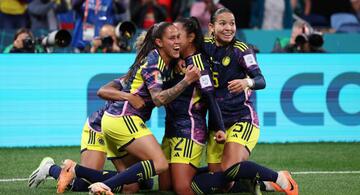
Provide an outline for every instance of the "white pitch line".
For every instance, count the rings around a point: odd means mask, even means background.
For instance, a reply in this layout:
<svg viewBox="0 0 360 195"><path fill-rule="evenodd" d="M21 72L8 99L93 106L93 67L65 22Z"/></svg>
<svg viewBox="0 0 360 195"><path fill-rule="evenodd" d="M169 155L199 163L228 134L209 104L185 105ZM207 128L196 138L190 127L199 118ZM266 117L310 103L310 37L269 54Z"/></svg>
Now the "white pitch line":
<svg viewBox="0 0 360 195"><path fill-rule="evenodd" d="M305 171L303 172L291 172L291 174L297 175L314 174L360 174L360 171ZM11 182L22 181L26 181L29 179L27 178L13 178L9 179L0 179L0 182ZM47 178L50 179L54 179L52 178Z"/></svg>
<svg viewBox="0 0 360 195"><path fill-rule="evenodd" d="M27 178L12 178L8 179L0 179L0 182L11 182L22 181L26 181L29 179ZM53 178L46 178L49 179L55 179Z"/></svg>
<svg viewBox="0 0 360 195"><path fill-rule="evenodd" d="M0 182L10 182L21 181L25 181L29 179L27 178L13 178L9 179L0 179Z"/></svg>

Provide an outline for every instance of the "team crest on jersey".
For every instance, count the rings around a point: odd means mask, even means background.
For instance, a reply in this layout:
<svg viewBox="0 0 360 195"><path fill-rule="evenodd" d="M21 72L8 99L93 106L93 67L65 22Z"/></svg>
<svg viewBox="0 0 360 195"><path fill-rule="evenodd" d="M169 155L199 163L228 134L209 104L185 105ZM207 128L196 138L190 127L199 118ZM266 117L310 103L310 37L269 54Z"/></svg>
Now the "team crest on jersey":
<svg viewBox="0 0 360 195"><path fill-rule="evenodd" d="M229 56L225 56L222 60L223 67L224 66L228 66L229 65L231 60Z"/></svg>
<svg viewBox="0 0 360 195"><path fill-rule="evenodd" d="M98 143L101 145L105 145L105 143L103 139L102 138L98 138Z"/></svg>

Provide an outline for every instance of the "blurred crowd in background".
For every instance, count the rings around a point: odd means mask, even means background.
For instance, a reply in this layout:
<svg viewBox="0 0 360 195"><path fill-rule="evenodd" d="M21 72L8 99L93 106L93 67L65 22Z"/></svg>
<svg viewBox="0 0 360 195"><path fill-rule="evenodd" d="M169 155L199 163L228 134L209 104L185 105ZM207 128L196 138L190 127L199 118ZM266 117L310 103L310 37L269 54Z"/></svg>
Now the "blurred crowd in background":
<svg viewBox="0 0 360 195"><path fill-rule="evenodd" d="M293 29L291 37L277 41L274 48L274 52L294 52L294 45L312 41L315 46L310 52L324 52L321 48L322 42L321 33L360 33L359 19L360 15L360 0L219 0L93 0L0 0L0 7L0 49L5 53L33 53L54 52L53 47L67 48L76 53L99 52L105 53L112 52L134 52L133 41L140 32L147 29L156 23L163 21L171 22L181 17L196 16L206 34L211 13L222 6L231 10L236 18L236 25L238 29L253 29L270 30ZM297 36L302 34L306 36Z"/></svg>

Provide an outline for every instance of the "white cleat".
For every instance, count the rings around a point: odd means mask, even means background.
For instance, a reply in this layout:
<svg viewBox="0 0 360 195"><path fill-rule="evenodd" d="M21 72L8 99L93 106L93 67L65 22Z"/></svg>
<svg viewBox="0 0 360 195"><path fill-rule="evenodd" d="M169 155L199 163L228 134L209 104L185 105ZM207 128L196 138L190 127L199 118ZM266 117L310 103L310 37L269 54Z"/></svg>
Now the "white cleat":
<svg viewBox="0 0 360 195"><path fill-rule="evenodd" d="M44 157L37 169L34 171L32 173L29 177L28 180L28 187L33 188L35 188L40 184L45 181L49 174L50 167L55 164L54 160L50 157Z"/></svg>

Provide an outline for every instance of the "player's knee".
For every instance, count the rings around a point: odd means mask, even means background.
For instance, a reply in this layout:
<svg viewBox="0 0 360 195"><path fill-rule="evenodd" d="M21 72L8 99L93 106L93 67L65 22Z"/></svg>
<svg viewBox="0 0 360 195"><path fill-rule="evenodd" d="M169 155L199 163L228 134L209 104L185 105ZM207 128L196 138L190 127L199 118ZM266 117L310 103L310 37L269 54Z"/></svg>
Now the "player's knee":
<svg viewBox="0 0 360 195"><path fill-rule="evenodd" d="M246 158L241 158L240 161L235 162L233 161L226 161L221 163L221 171L224 172L236 164L240 163L247 160Z"/></svg>
<svg viewBox="0 0 360 195"><path fill-rule="evenodd" d="M232 163L224 162L222 163L221 164L221 171L224 172L228 169L234 164Z"/></svg>

